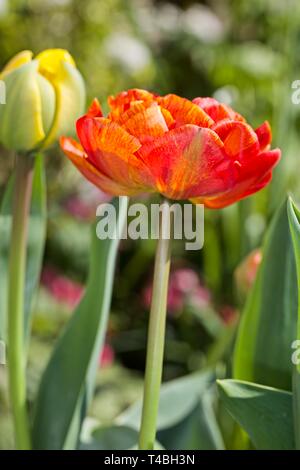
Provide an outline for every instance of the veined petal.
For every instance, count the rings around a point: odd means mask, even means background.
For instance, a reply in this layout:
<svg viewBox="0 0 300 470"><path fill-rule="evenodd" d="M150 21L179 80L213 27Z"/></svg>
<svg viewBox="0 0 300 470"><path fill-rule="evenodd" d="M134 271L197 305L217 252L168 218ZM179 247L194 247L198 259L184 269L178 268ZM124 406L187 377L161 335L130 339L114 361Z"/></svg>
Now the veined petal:
<svg viewBox="0 0 300 470"><path fill-rule="evenodd" d="M71 138L61 137L60 140L60 145L62 149L66 155L83 175L92 183L97 186L101 190L109 194L116 195L131 195L135 194L131 187L126 187L119 184L114 181L103 174L87 160L87 156L82 147L78 142Z"/></svg>
<svg viewBox="0 0 300 470"><path fill-rule="evenodd" d="M260 150L260 147L257 135L249 125L243 122L238 121L234 121L227 119L215 124L212 128L219 136L223 142L227 155L232 158L241 162L246 158L251 158L251 156L258 154Z"/></svg>
<svg viewBox="0 0 300 470"><path fill-rule="evenodd" d="M204 195L215 195L223 192L232 187L234 176L234 164L226 155L223 144L217 135L209 129L191 125L186 125L179 128L174 129L144 145L138 150L137 154L145 163L150 170L155 180L157 191L172 199L184 199Z"/></svg>
<svg viewBox="0 0 300 470"><path fill-rule="evenodd" d="M94 98L88 110L87 115L90 117L103 117L103 113L101 107L101 106L97 98Z"/></svg>
<svg viewBox="0 0 300 470"><path fill-rule="evenodd" d="M150 103L155 101L155 95L145 90L139 89L129 89L131 90L124 91L120 93L115 96L109 96L107 101L109 106L112 111L116 111L117 113L121 113L128 110L130 106L133 102Z"/></svg>
<svg viewBox="0 0 300 470"><path fill-rule="evenodd" d="M146 107L141 104L134 106L120 116L118 123L132 135L138 138L141 143L144 143L152 137L157 137L162 135L169 130L163 115L159 106L156 104Z"/></svg>
<svg viewBox="0 0 300 470"><path fill-rule="evenodd" d="M169 94L164 97L157 98L158 103L164 108L169 111L176 122L176 128L186 124L193 124L203 128L211 127L214 123L212 119L198 106L187 99L178 96L173 94Z"/></svg>
<svg viewBox="0 0 300 470"><path fill-rule="evenodd" d="M243 184L239 185L232 191L220 196L213 198L201 198L191 199L192 202L198 204L204 204L206 208L215 209L220 209L228 206L257 192L265 187L269 183L272 178L272 172L268 172L261 181L256 183L251 186L245 187L247 185Z"/></svg>
<svg viewBox="0 0 300 470"><path fill-rule="evenodd" d="M169 130L175 128L176 124L176 122L171 113L166 109L162 107L160 107L162 113Z"/></svg>
<svg viewBox="0 0 300 470"><path fill-rule="evenodd" d="M216 99L208 97L198 97L193 100L193 102L206 112L213 120L214 122L218 122L224 119L231 119L237 121L246 121L240 114L235 112L231 107L222 103L219 103Z"/></svg>
<svg viewBox="0 0 300 470"><path fill-rule="evenodd" d="M257 135L260 146L261 151L267 150L272 140L272 133L271 128L267 120L262 125L255 130L256 135Z"/></svg>
<svg viewBox="0 0 300 470"><path fill-rule="evenodd" d="M132 186L134 190L142 189L151 191L151 175L143 163L136 157L135 152L139 149L141 145L138 139L131 135L124 129L116 123L104 118L92 118L85 116L77 121L77 132L82 145L88 156L88 160L102 173L119 183L125 186Z"/></svg>
<svg viewBox="0 0 300 470"><path fill-rule="evenodd" d="M237 180L233 188L223 194L216 197L203 198L193 198L191 202L198 203L202 203L207 207L216 209L225 207L246 197L260 190L270 182L272 175L271 171L278 162L280 158L280 149L275 149L275 150L264 152L258 155L254 160L252 165L240 166L240 172L237 176Z"/></svg>

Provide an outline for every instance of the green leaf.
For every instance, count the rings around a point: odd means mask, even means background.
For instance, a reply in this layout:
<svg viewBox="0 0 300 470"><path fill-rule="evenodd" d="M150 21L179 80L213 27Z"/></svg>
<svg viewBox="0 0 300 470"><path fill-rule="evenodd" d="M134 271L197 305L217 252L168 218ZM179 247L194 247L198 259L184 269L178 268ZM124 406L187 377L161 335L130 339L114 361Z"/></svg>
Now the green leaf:
<svg viewBox="0 0 300 470"><path fill-rule="evenodd" d="M291 198L289 198L287 206L290 228L293 244L294 253L296 264L297 270L297 274L298 284L297 282L298 290L297 294L298 302L298 317L297 330L295 329L293 340L297 339L300 340L300 211L293 202ZM297 369L300 374L300 361L298 360Z"/></svg>
<svg viewBox="0 0 300 470"><path fill-rule="evenodd" d="M106 426L100 427L93 431L91 438L88 443L83 443L79 446L81 450L128 450L135 447L138 441L138 432L135 430L127 426Z"/></svg>
<svg viewBox="0 0 300 470"><path fill-rule="evenodd" d="M297 317L297 292L296 271L292 245L289 229L285 202L279 209L271 223L263 245L263 259L257 275L256 280L247 301L239 328L234 357L234 378L263 384L283 389L291 390L292 384L291 344L295 336Z"/></svg>
<svg viewBox="0 0 300 470"><path fill-rule="evenodd" d="M110 305L116 256L118 248L118 239L98 240L96 233L96 224L92 229L92 244L90 258L90 271L85 295L73 315L61 337L58 341L51 358L42 378L36 404L33 431L33 443L35 449L53 449L76 448L82 421L86 408L90 401L93 390L95 373L98 365L99 354L103 345ZM127 213L128 198L120 198L113 201L118 215L117 219L119 226L123 227Z"/></svg>
<svg viewBox="0 0 300 470"><path fill-rule="evenodd" d="M292 357L294 358L293 391L294 424L296 439L296 444L298 451L300 448L300 360L298 351L300 350L300 211L293 202L291 198L289 198L287 206L289 220L290 226L297 269L298 289L298 325L297 332L295 332L295 340L296 350Z"/></svg>
<svg viewBox="0 0 300 470"><path fill-rule="evenodd" d="M196 405L202 393L213 381L213 376L212 372L208 371L207 372L195 373L164 383L161 388L157 427L160 430L167 428L176 424L189 414ZM140 399L125 411L118 419L119 424L125 424L135 429L139 429L141 420L142 399Z"/></svg>
<svg viewBox="0 0 300 470"><path fill-rule="evenodd" d="M181 378L173 380L162 385L161 389L157 428L158 432L158 439L163 445L167 449L179 448L184 449L218 449L223 448L223 441L214 416L212 405L209 401L209 397L206 393L208 388L212 384L213 378L212 372L208 371L206 372L197 372ZM122 414L117 420L118 424L127 425L134 429L138 430L140 426L142 403L140 400Z"/></svg>
<svg viewBox="0 0 300 470"><path fill-rule="evenodd" d="M82 441L79 448L81 450L138 450L138 441L139 435L138 431L127 426L110 425L112 426L102 426L93 430L93 432ZM161 444L157 441L155 441L154 450L164 450Z"/></svg>
<svg viewBox="0 0 300 470"><path fill-rule="evenodd" d="M29 337L31 316L34 298L39 280L44 248L46 232L46 186L44 170L43 155L36 155L35 161L31 204L28 229L27 256L25 292L25 338L27 343ZM8 264L12 218L11 214L13 201L14 187L14 177L12 176L8 183L1 207L0 220L0 339L7 341L7 313L7 300Z"/></svg>
<svg viewBox="0 0 300 470"><path fill-rule="evenodd" d="M206 391L191 412L175 425L163 430L159 431L157 435L158 441L162 443L165 448L169 450L174 450L178 449L187 450L224 450L224 443L214 412L211 391Z"/></svg>
<svg viewBox="0 0 300 470"><path fill-rule="evenodd" d="M293 450L295 447L295 442L293 429L292 394L288 392L273 388L251 383L233 380L220 380L218 384L221 398L229 412L238 423L248 434L257 450Z"/></svg>

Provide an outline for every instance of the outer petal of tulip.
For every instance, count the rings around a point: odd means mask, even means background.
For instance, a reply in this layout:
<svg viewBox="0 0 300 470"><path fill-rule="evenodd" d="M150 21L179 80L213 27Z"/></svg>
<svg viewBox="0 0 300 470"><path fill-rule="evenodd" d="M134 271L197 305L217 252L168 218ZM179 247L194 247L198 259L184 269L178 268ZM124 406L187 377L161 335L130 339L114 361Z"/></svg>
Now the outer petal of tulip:
<svg viewBox="0 0 300 470"><path fill-rule="evenodd" d="M194 125L187 125L174 129L144 145L138 150L137 154L145 163L150 170L154 178L157 191L172 199L185 199L200 196L207 196L223 193L232 187L234 179L234 166L232 160L226 157L223 144L215 132L205 128L200 128Z"/></svg>
<svg viewBox="0 0 300 470"><path fill-rule="evenodd" d="M186 124L194 124L200 127L211 127L214 123L212 119L198 106L189 100L178 96L173 94L169 94L161 98L157 98L158 103L163 107L161 108L167 109L171 114L176 122L176 128Z"/></svg>
<svg viewBox="0 0 300 470"><path fill-rule="evenodd" d="M97 98L95 98L89 108L87 114L87 116L92 117L103 117L103 113L101 107L101 106Z"/></svg>
<svg viewBox="0 0 300 470"><path fill-rule="evenodd" d="M281 153L279 149L275 149L275 150L264 152L258 155L250 164L240 167L237 173L237 179L232 189L229 191L219 196L210 198L193 198L191 202L204 204L207 207L217 209L225 207L262 189L269 183L272 177L272 173L271 171L278 162L280 158Z"/></svg>
<svg viewBox="0 0 300 470"><path fill-rule="evenodd" d="M229 157L242 163L246 158L250 158L258 154L260 150L260 147L257 135L249 125L243 122L227 119L215 124L212 128L218 135L222 141L223 141L226 153Z"/></svg>
<svg viewBox="0 0 300 470"><path fill-rule="evenodd" d="M135 194L135 191L130 187L126 187L119 184L114 181L103 174L87 160L87 156L82 147L78 142L71 138L61 137L60 140L60 145L63 151L82 174L92 183L96 186L103 191L113 195L127 195L129 196Z"/></svg>
<svg viewBox="0 0 300 470"><path fill-rule="evenodd" d="M26 152L35 148L38 144L42 142L50 128L54 117L55 101L55 95L52 85L42 76L38 75L38 61L26 62L17 68L8 65L3 79L6 86L7 104L0 107L0 142L6 147L13 150Z"/></svg>
<svg viewBox="0 0 300 470"><path fill-rule="evenodd" d="M261 151L267 150L270 146L272 139L272 133L271 128L268 122L269 121L265 121L260 127L255 130L255 132L257 135L259 142Z"/></svg>
<svg viewBox="0 0 300 470"><path fill-rule="evenodd" d="M124 129L116 123L104 118L91 118L87 115L77 121L77 132L81 143L88 157L88 161L102 173L123 186L131 187L134 192L143 191L151 191L153 184L151 174L143 162L136 157L135 152L139 149L141 145L138 139L131 135Z"/></svg>
<svg viewBox="0 0 300 470"><path fill-rule="evenodd" d="M36 58L39 64L39 73L47 79L51 83L54 88L56 99L56 103L55 114L51 129L43 143L43 147L48 146L57 139L59 135L72 133L75 120L82 114L85 103L85 87L83 79L76 67L73 59L67 51L60 49L50 49L39 54Z"/></svg>
<svg viewBox="0 0 300 470"><path fill-rule="evenodd" d="M24 50L14 56L5 66L0 74L0 78L1 80L10 72L31 61L33 57L33 55L32 51L26 50Z"/></svg>

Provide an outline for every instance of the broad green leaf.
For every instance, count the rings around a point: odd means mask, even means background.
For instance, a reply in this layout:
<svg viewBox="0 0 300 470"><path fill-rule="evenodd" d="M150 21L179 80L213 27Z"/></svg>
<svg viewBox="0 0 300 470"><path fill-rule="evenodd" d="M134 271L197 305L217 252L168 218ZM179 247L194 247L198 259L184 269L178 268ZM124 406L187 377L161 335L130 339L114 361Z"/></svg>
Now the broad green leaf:
<svg viewBox="0 0 300 470"><path fill-rule="evenodd" d="M300 339L300 212L299 210L290 198L289 198L287 206L288 215L290 227L291 235L293 243L294 253L296 263L297 271L297 277L298 281L296 285L297 296L298 300L298 319L297 328L294 332L293 340ZM300 359L297 365L297 369L300 374Z"/></svg>
<svg viewBox="0 0 300 470"><path fill-rule="evenodd" d="M300 451L300 375L296 367L294 368L293 381L293 408L294 428L296 445L296 449Z"/></svg>
<svg viewBox="0 0 300 470"><path fill-rule="evenodd" d="M161 388L157 427L158 431L175 425L187 416L195 407L199 401L201 395L213 381L213 376L212 372L208 371L207 372L195 373L164 383ZM125 411L117 420L118 424L126 425L139 430L141 420L142 400L140 399Z"/></svg>
<svg viewBox="0 0 300 470"><path fill-rule="evenodd" d="M82 450L138 450L138 441L139 435L138 431L127 426L110 425L112 426L102 426L95 429L88 438L81 442L79 449ZM163 446L157 441L154 443L154 450L164 450Z"/></svg>
<svg viewBox="0 0 300 470"><path fill-rule="evenodd" d="M292 356L294 365L293 384L293 399L294 419L294 423L296 439L296 444L298 451L300 448L300 359L299 355L300 345L300 211L290 198L287 205L290 227L293 243L295 259L296 260L298 284L298 327L294 337L296 349Z"/></svg>
<svg viewBox="0 0 300 470"><path fill-rule="evenodd" d="M96 225L92 229L92 244L90 258L90 270L85 295L75 311L64 332L58 341L51 358L42 378L38 395L34 418L33 435L34 449L59 449L76 447L82 422L93 391L95 371L96 371L100 352L103 345L110 305L116 256L118 248L118 239L98 240L96 233ZM114 201L119 226L123 227L127 213L128 198L119 198Z"/></svg>
<svg viewBox="0 0 300 470"><path fill-rule="evenodd" d="M248 434L257 450L290 450L295 449L295 443L293 427L292 393L281 390L252 383L233 380L222 380L218 382L220 396L228 411L238 423Z"/></svg>
<svg viewBox="0 0 300 470"><path fill-rule="evenodd" d="M46 188L43 159L43 155L36 155L35 160L31 207L28 228L27 257L25 293L25 335L27 341L29 336L31 315L35 293L39 280L44 248L46 232ZM5 340L7 336L6 332L7 324L6 314L7 308L8 259L9 255L11 226L11 217L14 189L14 177L12 176L9 181L6 190L2 203L0 218L0 339Z"/></svg>
<svg viewBox="0 0 300 470"><path fill-rule="evenodd" d="M212 409L212 405L210 401L210 396L207 391L211 384L213 379L213 374L208 371L206 372L196 373L162 384L161 391L159 409L157 426L158 434L158 441L167 449L179 448L184 449L219 449L223 448L223 441ZM140 425L142 401L138 401L117 419L118 424L126 425L138 430Z"/></svg>
<svg viewBox="0 0 300 470"><path fill-rule="evenodd" d="M289 229L285 202L275 215L265 238L263 248L263 259L257 275L255 283L251 291L242 316L234 356L234 378L263 384L291 391L292 385L291 343L295 337L297 318L297 292L296 271L292 245Z"/></svg>
<svg viewBox="0 0 300 470"><path fill-rule="evenodd" d="M116 426L106 426L100 427L93 431L90 441L86 443L82 443L80 446L80 449L85 450L128 450L135 447L138 441L138 432L135 430L127 426Z"/></svg>
<svg viewBox="0 0 300 470"><path fill-rule="evenodd" d="M158 441L162 443L165 448L169 450L174 450L178 449L187 450L224 450L224 442L214 413L211 391L206 391L191 412L175 425L163 430L159 431L157 435Z"/></svg>

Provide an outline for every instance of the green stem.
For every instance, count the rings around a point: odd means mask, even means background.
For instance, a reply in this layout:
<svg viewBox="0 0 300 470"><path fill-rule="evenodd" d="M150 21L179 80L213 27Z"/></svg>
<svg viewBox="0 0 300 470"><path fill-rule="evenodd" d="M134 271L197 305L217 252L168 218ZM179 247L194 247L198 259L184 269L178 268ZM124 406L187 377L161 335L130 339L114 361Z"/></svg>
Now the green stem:
<svg viewBox="0 0 300 470"><path fill-rule="evenodd" d="M8 367L10 398L13 416L16 442L16 447L21 450L25 450L30 449L30 442L28 420L26 406L26 361L24 353L24 294L26 259L27 230L32 190L32 158L27 155L21 155L16 157L16 170L13 209L12 231L9 260L8 316Z"/></svg>
<svg viewBox="0 0 300 470"><path fill-rule="evenodd" d="M160 389L162 374L165 337L165 331L167 304L168 285L170 266L171 248L170 237L171 233L170 220L170 207L168 202L164 201L161 207L159 229L159 238L156 251L154 274L152 300L150 313L145 376L143 405L141 425L139 440L139 450L152 450L155 442L157 417L158 413Z"/></svg>

